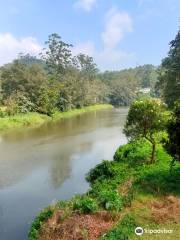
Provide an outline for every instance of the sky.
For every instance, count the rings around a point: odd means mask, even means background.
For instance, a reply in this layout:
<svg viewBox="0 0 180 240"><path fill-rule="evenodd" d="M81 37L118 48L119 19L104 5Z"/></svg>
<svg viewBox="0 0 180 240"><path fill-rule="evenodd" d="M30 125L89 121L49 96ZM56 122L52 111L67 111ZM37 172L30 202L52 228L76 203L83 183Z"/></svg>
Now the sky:
<svg viewBox="0 0 180 240"><path fill-rule="evenodd" d="M92 56L100 69L101 70L118 70L145 64L150 64L159 65L162 59L167 55L169 48L169 42L174 39L180 25L180 0L5 0L0 0L0 65L10 62L17 57L18 53L29 53L33 55L38 55L43 47L45 42L50 34L57 33L61 36L63 41L73 44L72 51L74 55L81 52Z"/></svg>

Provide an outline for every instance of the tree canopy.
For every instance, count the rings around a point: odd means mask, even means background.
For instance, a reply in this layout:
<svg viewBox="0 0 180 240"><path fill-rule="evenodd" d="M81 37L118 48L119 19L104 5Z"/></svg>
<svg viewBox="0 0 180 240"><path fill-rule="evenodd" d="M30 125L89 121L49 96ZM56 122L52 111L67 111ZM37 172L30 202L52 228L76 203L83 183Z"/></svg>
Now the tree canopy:
<svg viewBox="0 0 180 240"><path fill-rule="evenodd" d="M170 42L170 49L168 55L165 59L163 59L161 66L159 70L159 80L157 83L156 87L165 101L168 105L168 106L173 107L176 100L180 99L180 30L179 30L175 38L175 39Z"/></svg>
<svg viewBox="0 0 180 240"><path fill-rule="evenodd" d="M149 141L152 145L152 150L151 163L153 163L155 159L156 136L157 133L165 129L166 124L167 120L167 115L165 110L165 106L159 99L147 98L146 99L138 100L134 101L131 105L128 114L126 122L124 129L124 134L131 139L143 138L143 137Z"/></svg>

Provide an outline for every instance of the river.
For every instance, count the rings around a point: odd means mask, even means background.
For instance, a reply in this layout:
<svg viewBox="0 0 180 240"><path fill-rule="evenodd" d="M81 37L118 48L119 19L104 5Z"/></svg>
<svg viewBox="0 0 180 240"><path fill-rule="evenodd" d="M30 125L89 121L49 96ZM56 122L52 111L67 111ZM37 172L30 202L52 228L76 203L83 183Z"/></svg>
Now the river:
<svg viewBox="0 0 180 240"><path fill-rule="evenodd" d="M42 208L59 200L63 200L71 198L74 194L83 193L90 187L85 180L85 174L93 167L104 159L112 159L114 153L118 146L126 143L126 139L122 132L127 113L127 108L121 108L119 109L110 109L87 113L71 118L62 120L55 122L49 122L37 128L31 129L21 129L9 132L0 136L0 240L27 240L27 233L33 219Z"/></svg>

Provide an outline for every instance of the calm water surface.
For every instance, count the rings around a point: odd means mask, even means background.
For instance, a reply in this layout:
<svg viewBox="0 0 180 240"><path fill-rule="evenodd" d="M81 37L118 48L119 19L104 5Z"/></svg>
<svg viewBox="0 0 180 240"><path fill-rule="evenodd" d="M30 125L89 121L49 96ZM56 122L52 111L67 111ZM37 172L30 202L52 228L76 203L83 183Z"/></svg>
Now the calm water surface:
<svg viewBox="0 0 180 240"><path fill-rule="evenodd" d="M71 198L74 194L85 192L89 186L85 179L85 175L89 169L93 167L103 159L112 159L114 152L119 145L126 143L126 139L122 132L128 109L122 108L121 109L105 110L88 113L69 119L48 123L38 128L14 131L0 136L0 240L27 240L27 233L33 218L34 218L40 209L60 199L62 200Z"/></svg>

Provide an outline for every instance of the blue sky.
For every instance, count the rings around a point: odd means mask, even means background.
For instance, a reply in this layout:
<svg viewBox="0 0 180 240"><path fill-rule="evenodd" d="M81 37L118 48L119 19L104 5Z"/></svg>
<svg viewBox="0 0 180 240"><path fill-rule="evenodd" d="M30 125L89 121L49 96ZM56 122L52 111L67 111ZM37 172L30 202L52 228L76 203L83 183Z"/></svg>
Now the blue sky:
<svg viewBox="0 0 180 240"><path fill-rule="evenodd" d="M169 48L168 44L175 36L179 28L180 22L180 0L50 0L0 0L0 65L8 62L15 58L19 52L30 53L35 55L39 53L49 34L56 32L61 36L63 40L73 44L73 53L77 54L80 52L93 56L101 70L116 70L149 63L157 65L160 64L162 58L166 56Z"/></svg>

